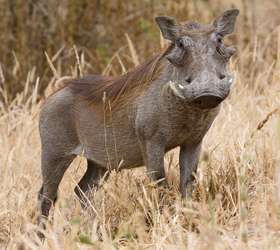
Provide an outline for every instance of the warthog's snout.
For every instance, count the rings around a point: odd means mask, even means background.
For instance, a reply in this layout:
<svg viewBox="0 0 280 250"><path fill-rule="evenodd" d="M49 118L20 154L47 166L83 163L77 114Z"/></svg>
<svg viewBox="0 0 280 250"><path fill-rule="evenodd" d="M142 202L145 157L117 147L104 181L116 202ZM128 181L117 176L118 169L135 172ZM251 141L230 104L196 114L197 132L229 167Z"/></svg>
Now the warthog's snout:
<svg viewBox="0 0 280 250"><path fill-rule="evenodd" d="M225 79L221 81L208 83L211 81L207 81L206 83L199 82L197 81L187 85L183 85L183 83L173 82L175 81L169 81L169 87L172 91L174 95L178 97L183 101L198 108L203 109L211 109L217 107L220 103L226 99L230 92L230 87L233 82L233 78L234 77L230 76Z"/></svg>
<svg viewBox="0 0 280 250"><path fill-rule="evenodd" d="M193 104L198 107L202 109L209 109L214 108L220 104L224 99L218 96L210 95L203 95L198 97L193 100Z"/></svg>

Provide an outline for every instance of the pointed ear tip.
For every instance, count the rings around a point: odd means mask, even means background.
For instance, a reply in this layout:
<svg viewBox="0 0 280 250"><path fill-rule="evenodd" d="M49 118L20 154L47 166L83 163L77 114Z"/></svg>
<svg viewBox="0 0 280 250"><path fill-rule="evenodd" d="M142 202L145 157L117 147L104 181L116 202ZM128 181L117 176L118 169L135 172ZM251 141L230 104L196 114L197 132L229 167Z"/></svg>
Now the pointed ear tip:
<svg viewBox="0 0 280 250"><path fill-rule="evenodd" d="M158 20L162 18L162 16L157 16L153 19Z"/></svg>
<svg viewBox="0 0 280 250"><path fill-rule="evenodd" d="M156 18L154 19L157 24L160 25L162 23L166 22L166 18L167 19L165 16L156 16L158 17L154 17Z"/></svg>
<svg viewBox="0 0 280 250"><path fill-rule="evenodd" d="M240 11L240 10L236 8L234 9L233 10L236 15L239 15Z"/></svg>
<svg viewBox="0 0 280 250"><path fill-rule="evenodd" d="M239 9L236 8L230 9L227 11L235 15L236 16L238 16L240 12Z"/></svg>
<svg viewBox="0 0 280 250"><path fill-rule="evenodd" d="M165 16L157 16L156 18L155 16L155 21L158 23L163 21L166 22L175 23L175 19L173 17Z"/></svg>
<svg viewBox="0 0 280 250"><path fill-rule="evenodd" d="M162 16L158 16L153 19L157 22L157 23L164 19L164 17Z"/></svg>

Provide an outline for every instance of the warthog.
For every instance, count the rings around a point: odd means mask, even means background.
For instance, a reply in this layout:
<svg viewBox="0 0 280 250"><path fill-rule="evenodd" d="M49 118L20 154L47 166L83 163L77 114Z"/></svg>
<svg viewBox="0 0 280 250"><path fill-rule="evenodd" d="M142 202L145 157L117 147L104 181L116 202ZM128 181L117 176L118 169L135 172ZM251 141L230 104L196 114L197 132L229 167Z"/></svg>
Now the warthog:
<svg viewBox="0 0 280 250"><path fill-rule="evenodd" d="M42 147L42 169L43 183L39 193L39 197L41 213L40 218L48 217L51 206L56 199L58 187L65 172L74 158L78 155L82 155L87 158L87 170L74 191L82 201L91 188L98 185L100 179L108 171L115 169L133 168L145 165L148 173L152 180L164 179L164 156L166 152L179 146L180 150L179 162L180 168L180 192L185 198L187 185L194 179L193 173L196 171L203 138L213 122L219 111L219 105L229 94L233 78L227 67L229 59L235 52L234 47L226 47L223 42L223 38L234 31L235 22L239 12L236 8L225 12L210 24L202 24L191 22L177 23L174 18L161 16L155 19L161 31L164 38L170 41L169 47L138 67L116 78L97 75L91 75L78 79L68 80L66 85L47 99L42 108L40 118L40 132Z"/></svg>

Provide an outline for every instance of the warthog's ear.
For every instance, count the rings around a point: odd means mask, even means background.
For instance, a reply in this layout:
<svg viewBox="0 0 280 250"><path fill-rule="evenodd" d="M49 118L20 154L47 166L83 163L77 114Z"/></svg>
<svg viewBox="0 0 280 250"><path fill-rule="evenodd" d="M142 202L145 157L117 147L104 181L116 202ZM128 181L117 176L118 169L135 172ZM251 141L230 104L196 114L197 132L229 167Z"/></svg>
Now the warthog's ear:
<svg viewBox="0 0 280 250"><path fill-rule="evenodd" d="M156 17L155 20L157 23L161 31L164 38L170 40L170 41L174 41L177 37L179 32L179 28L175 19L170 17L162 16L158 16L160 17Z"/></svg>
<svg viewBox="0 0 280 250"><path fill-rule="evenodd" d="M213 25L216 29L218 33L224 36L227 35L231 34L234 30L235 22L236 22L236 18L239 14L239 10L237 9L232 9L226 11L219 17L215 20L214 19Z"/></svg>

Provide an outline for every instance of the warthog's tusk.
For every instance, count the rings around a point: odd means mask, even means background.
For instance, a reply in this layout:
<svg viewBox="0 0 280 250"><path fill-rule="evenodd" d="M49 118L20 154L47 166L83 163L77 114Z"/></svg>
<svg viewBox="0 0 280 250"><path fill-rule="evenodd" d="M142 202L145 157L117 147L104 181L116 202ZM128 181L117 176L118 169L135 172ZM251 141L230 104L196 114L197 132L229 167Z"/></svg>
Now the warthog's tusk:
<svg viewBox="0 0 280 250"><path fill-rule="evenodd" d="M171 89L175 95L182 99L186 99L185 98L178 90L175 85L175 82L171 81L168 82L170 83L168 83Z"/></svg>
<svg viewBox="0 0 280 250"><path fill-rule="evenodd" d="M179 88L183 90L184 88L184 86L180 84L178 84Z"/></svg>
<svg viewBox="0 0 280 250"><path fill-rule="evenodd" d="M230 85L231 84L234 82L235 76L234 74L231 74L229 80L228 79Z"/></svg>

